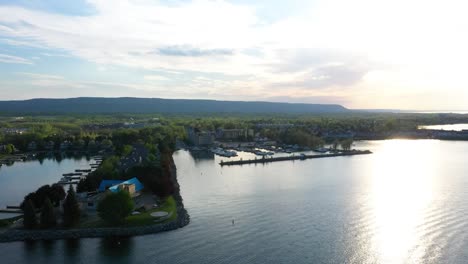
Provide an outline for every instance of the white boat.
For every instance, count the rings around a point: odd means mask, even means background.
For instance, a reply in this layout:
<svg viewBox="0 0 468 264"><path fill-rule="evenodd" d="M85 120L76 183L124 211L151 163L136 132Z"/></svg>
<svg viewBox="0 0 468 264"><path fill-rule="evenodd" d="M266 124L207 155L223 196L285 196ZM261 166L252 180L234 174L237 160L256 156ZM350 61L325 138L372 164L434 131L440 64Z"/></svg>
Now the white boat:
<svg viewBox="0 0 468 264"><path fill-rule="evenodd" d="M221 148L217 148L215 149L211 149L212 152L217 155L225 157L233 157L237 156L237 152L236 152L232 150L224 150Z"/></svg>

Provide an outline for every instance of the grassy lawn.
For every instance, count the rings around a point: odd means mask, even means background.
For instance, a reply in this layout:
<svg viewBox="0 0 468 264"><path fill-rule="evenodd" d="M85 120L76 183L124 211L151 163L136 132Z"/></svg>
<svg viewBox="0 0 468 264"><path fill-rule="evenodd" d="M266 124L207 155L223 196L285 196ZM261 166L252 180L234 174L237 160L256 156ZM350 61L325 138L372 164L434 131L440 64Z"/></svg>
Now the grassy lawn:
<svg viewBox="0 0 468 264"><path fill-rule="evenodd" d="M142 214L128 216L124 225L118 227L132 227L149 225L156 224L155 220L157 220L157 218L151 216L151 213L163 211L168 212L170 215L172 211L171 217L166 220L160 223L166 223L175 220L177 217L176 202L172 196L168 196L163 204L158 207L141 213ZM82 228L107 227L108 227L101 219L93 221L83 221L80 226Z"/></svg>
<svg viewBox="0 0 468 264"><path fill-rule="evenodd" d="M5 219L1 219L0 222L0 228L4 228L8 227L14 223L16 221L22 218L23 217L21 214L20 216L12 217L14 218Z"/></svg>
<svg viewBox="0 0 468 264"><path fill-rule="evenodd" d="M176 219L177 217L176 207L176 203L173 197L169 196L164 203L160 206L151 210L142 213L138 215L133 215L126 218L127 222L125 226L138 226L149 225L154 224L157 219L157 218L151 216L151 213L163 211L168 212L169 214L173 213L172 214L170 218L160 223L164 223L172 221Z"/></svg>

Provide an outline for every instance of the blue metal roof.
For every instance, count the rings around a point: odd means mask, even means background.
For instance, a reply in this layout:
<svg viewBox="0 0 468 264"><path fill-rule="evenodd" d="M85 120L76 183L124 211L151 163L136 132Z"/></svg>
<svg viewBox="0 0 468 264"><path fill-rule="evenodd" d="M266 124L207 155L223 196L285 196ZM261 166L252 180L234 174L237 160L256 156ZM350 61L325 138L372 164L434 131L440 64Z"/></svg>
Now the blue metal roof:
<svg viewBox="0 0 468 264"><path fill-rule="evenodd" d="M121 182L109 188L110 191L114 192L118 192L118 186L122 184L134 184L135 186L135 191L138 192L142 190L144 186L143 185L136 177L133 178L126 181Z"/></svg>
<svg viewBox="0 0 468 264"><path fill-rule="evenodd" d="M105 191L109 188L115 185L117 185L123 182L122 180L102 180L100 184L98 189L100 192L104 192Z"/></svg>

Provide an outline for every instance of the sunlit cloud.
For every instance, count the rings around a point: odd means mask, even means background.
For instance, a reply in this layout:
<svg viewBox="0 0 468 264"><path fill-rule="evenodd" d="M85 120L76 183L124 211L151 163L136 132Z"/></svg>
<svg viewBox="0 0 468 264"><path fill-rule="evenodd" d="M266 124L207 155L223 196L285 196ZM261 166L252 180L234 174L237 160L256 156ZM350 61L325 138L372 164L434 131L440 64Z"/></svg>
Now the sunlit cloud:
<svg viewBox="0 0 468 264"><path fill-rule="evenodd" d="M125 67L141 72L142 84L128 80L128 95L135 95L130 89L143 92L138 95L204 97L217 99L232 98L263 100L270 98L282 98L289 100L309 102L309 98L327 98L327 102L336 98L337 103L346 102L348 107L401 108L464 108L459 102L468 99L463 69L468 56L466 49L468 38L464 32L468 31L468 19L462 11L467 9L466 2L455 0L441 1L365 0L348 1L342 0L320 0L311 5L304 2L301 13L282 8L283 15L277 19L265 18L259 11L257 5L205 0L175 2L171 3L123 0L115 1L89 0L87 8L94 10L83 15L72 15L12 5L0 6L0 41L8 45L38 49L37 55L53 58L78 58L95 64L98 71L107 72L110 67ZM24 58L0 57L0 62L29 64L33 62ZM438 100L441 94L450 94L457 106ZM191 75L198 75L209 79L202 82Z"/></svg>
<svg viewBox="0 0 468 264"><path fill-rule="evenodd" d="M32 61L21 57L4 54L0 54L0 62L6 63L21 64L33 64L33 62Z"/></svg>

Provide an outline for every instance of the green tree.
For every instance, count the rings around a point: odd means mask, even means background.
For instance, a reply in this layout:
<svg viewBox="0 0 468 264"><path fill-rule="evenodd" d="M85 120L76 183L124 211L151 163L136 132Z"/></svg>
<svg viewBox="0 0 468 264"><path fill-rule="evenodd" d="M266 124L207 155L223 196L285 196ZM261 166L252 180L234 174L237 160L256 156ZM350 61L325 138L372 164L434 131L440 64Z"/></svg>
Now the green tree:
<svg viewBox="0 0 468 264"><path fill-rule="evenodd" d="M332 144L332 150L335 151L337 150L339 145L339 141L337 140L335 140Z"/></svg>
<svg viewBox="0 0 468 264"><path fill-rule="evenodd" d="M117 225L125 223L125 218L133 211L134 205L133 201L129 193L125 191L120 191L116 193L108 193L99 203L97 208L98 214L105 222L111 225Z"/></svg>
<svg viewBox="0 0 468 264"><path fill-rule="evenodd" d="M68 191L63 206L63 212L64 210L63 219L63 223L65 227L73 227L78 225L80 220L81 211L77 200L76 197L75 191L72 185L71 184Z"/></svg>
<svg viewBox="0 0 468 264"><path fill-rule="evenodd" d="M123 148L122 152L122 156L127 156L133 151L133 147L130 145L124 145Z"/></svg>
<svg viewBox="0 0 468 264"><path fill-rule="evenodd" d="M46 198L43 205L40 216L40 226L45 229L55 227L56 225L56 216L51 202L49 198Z"/></svg>
<svg viewBox="0 0 468 264"><path fill-rule="evenodd" d="M24 213L23 222L24 228L29 229L33 229L37 227L37 219L35 209L33 203L29 198L24 204Z"/></svg>
<svg viewBox="0 0 468 264"><path fill-rule="evenodd" d="M14 153L15 150L15 146L11 144L7 144L6 147L5 151L7 154L11 154Z"/></svg>
<svg viewBox="0 0 468 264"><path fill-rule="evenodd" d="M340 142L341 146L344 151L348 151L351 150L352 145L353 143L353 139L351 138L349 138L344 140Z"/></svg>
<svg viewBox="0 0 468 264"><path fill-rule="evenodd" d="M103 148L107 149L112 147L113 145L112 141L108 139L104 139L101 143L102 148Z"/></svg>

